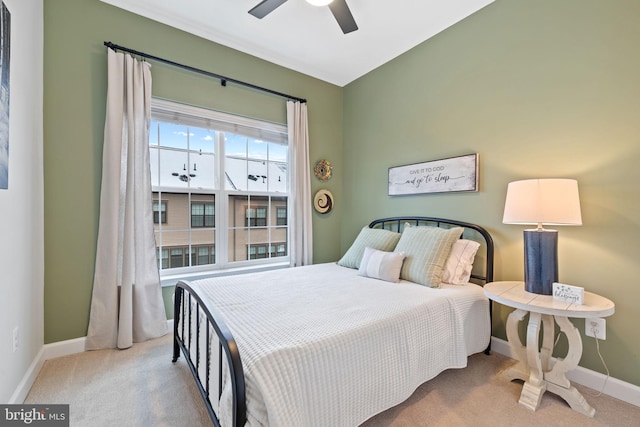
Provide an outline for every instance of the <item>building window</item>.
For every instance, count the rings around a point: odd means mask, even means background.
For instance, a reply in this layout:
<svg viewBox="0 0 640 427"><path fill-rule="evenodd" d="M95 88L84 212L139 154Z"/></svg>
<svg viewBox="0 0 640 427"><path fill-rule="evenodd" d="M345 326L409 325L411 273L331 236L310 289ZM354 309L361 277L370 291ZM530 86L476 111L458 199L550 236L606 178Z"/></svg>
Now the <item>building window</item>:
<svg viewBox="0 0 640 427"><path fill-rule="evenodd" d="M169 249L164 249L158 250L158 264L160 269L177 268L187 266L191 263L191 266L206 265L215 264L215 246L203 245L205 246L193 246L190 248L187 246L174 246Z"/></svg>
<svg viewBox="0 0 640 427"><path fill-rule="evenodd" d="M161 201L153 200L153 218L154 224L161 224L159 223L165 224L167 221L167 206L166 201Z"/></svg>
<svg viewBox="0 0 640 427"><path fill-rule="evenodd" d="M169 268L169 253L168 249L164 249L160 250L159 248L158 253L158 257L159 267L160 269L164 269Z"/></svg>
<svg viewBox="0 0 640 427"><path fill-rule="evenodd" d="M264 244L260 245L252 245L248 247L248 253L249 259L264 259L269 257L273 258L286 256L286 244L282 243L277 244L273 244L269 245Z"/></svg>
<svg viewBox="0 0 640 427"><path fill-rule="evenodd" d="M245 225L249 227L267 227L267 207L259 207L257 208L246 208L246 220Z"/></svg>
<svg viewBox="0 0 640 427"><path fill-rule="evenodd" d="M152 119L149 139L154 207L154 223L159 269L170 274L187 272L193 269L222 269L259 263L282 262L288 255L288 236L287 211L289 199L289 159L287 143L288 138L286 126L221 113L167 101L154 99L152 103ZM166 216L169 203L172 207L171 216Z"/></svg>
<svg viewBox="0 0 640 427"><path fill-rule="evenodd" d="M275 244L270 246L270 251L271 257L279 257L286 256L286 245L282 243L278 243L280 244Z"/></svg>
<svg viewBox="0 0 640 427"><path fill-rule="evenodd" d="M286 226L287 224L287 211L286 207L278 207L277 210L277 216L276 225L281 226Z"/></svg>
<svg viewBox="0 0 640 427"><path fill-rule="evenodd" d="M213 203L196 202L192 202L191 207L191 228L211 227L215 227L215 207Z"/></svg>
<svg viewBox="0 0 640 427"><path fill-rule="evenodd" d="M174 247L170 249L170 268L184 267L184 250L182 247L176 248Z"/></svg>

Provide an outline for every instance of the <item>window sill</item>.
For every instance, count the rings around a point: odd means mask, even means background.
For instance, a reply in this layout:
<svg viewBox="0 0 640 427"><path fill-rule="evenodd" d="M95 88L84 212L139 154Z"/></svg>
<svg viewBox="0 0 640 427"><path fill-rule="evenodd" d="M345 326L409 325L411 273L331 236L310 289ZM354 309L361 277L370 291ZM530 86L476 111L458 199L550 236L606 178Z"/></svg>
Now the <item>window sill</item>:
<svg viewBox="0 0 640 427"><path fill-rule="evenodd" d="M174 286L179 280L190 281L207 278L229 276L280 269L290 267L290 262L285 262L239 267L220 270L212 270L164 276L160 278L162 287L167 287Z"/></svg>

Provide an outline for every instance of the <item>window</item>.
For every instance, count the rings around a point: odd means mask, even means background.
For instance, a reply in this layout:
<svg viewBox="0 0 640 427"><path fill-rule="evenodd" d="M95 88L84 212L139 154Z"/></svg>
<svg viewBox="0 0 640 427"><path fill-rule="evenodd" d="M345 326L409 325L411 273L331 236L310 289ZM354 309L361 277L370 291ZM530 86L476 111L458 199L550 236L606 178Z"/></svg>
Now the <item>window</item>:
<svg viewBox="0 0 640 427"><path fill-rule="evenodd" d="M214 227L215 221L215 207L213 203L199 202L192 202L191 207L191 228L206 227Z"/></svg>
<svg viewBox="0 0 640 427"><path fill-rule="evenodd" d="M267 207L260 207L256 208L246 208L246 220L245 225L249 227L265 227L267 224Z"/></svg>
<svg viewBox="0 0 640 427"><path fill-rule="evenodd" d="M162 273L172 274L204 269L221 269L256 264L288 261L289 232L287 217L289 198L289 163L286 126L274 124L155 99L152 103L152 118L149 143L151 161L154 222L158 264ZM167 208L170 204L172 216L167 216Z"/></svg>
<svg viewBox="0 0 640 427"><path fill-rule="evenodd" d="M183 246L181 247L173 247L170 249L158 249L158 258L161 269L175 268L179 267L188 266L190 261L192 266L201 265L215 264L215 246L192 246L190 251L188 246ZM187 254L191 253L191 261L187 255ZM169 258L169 253L171 254L171 258Z"/></svg>
<svg viewBox="0 0 640 427"><path fill-rule="evenodd" d="M249 246L248 249L249 259L263 259L269 257L281 257L286 255L286 245L283 243L274 244L266 245L267 244L253 245Z"/></svg>
<svg viewBox="0 0 640 427"><path fill-rule="evenodd" d="M165 223L167 222L166 216L167 206L166 201L160 202L154 199L153 204L153 216L154 224Z"/></svg>
<svg viewBox="0 0 640 427"><path fill-rule="evenodd" d="M281 226L286 226L287 224L287 211L286 207L278 207L277 210L277 218L276 225Z"/></svg>

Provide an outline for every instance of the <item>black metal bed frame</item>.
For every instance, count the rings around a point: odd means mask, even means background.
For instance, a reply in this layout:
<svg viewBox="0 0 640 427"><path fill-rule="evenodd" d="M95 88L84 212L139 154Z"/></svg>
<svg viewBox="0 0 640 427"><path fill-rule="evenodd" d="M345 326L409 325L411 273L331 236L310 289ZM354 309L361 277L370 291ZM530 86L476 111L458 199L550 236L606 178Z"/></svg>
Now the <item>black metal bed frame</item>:
<svg viewBox="0 0 640 427"><path fill-rule="evenodd" d="M223 371L225 359L232 390L232 427L243 427L246 421L246 393L243 367L237 345L229 329L215 309L206 306L202 300L186 281L179 281L176 285L174 300L174 329L173 362L176 363L182 351L215 427L221 427L221 423L211 401L210 381L213 338L217 337L218 364L217 368L218 386L216 399L219 404L221 398ZM381 228L401 232L406 222L416 226L431 225L446 228L456 226L465 228L462 237L470 238L468 229L478 233L484 242L485 250L485 259L484 274L473 273L471 277L484 283L493 282L494 247L492 237L483 227L473 224L449 219L411 216L413 217L393 217L374 220L369 224L369 228ZM205 383L203 384L199 376L202 363L205 363ZM201 348L201 333L204 333L206 348ZM201 311L206 318L205 325L201 324ZM484 353L489 355L490 343ZM490 320L492 313L491 304L489 304Z"/></svg>

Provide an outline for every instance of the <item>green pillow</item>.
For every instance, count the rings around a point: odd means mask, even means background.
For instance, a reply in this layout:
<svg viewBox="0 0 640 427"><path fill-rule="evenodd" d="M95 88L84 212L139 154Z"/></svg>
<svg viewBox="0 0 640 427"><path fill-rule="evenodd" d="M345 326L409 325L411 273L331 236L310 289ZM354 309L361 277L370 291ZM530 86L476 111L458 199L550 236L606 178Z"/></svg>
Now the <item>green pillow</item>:
<svg viewBox="0 0 640 427"><path fill-rule="evenodd" d="M464 228L458 227L447 229L435 227L415 227L406 225L395 249L396 252L405 252L406 256L400 274L400 278L430 287L440 287L444 266L454 243L462 234Z"/></svg>
<svg viewBox="0 0 640 427"><path fill-rule="evenodd" d="M400 238L400 233L382 229L375 229L367 227L363 227L356 239L348 250L337 264L345 267L359 269L364 253L366 247L387 252L393 251Z"/></svg>

